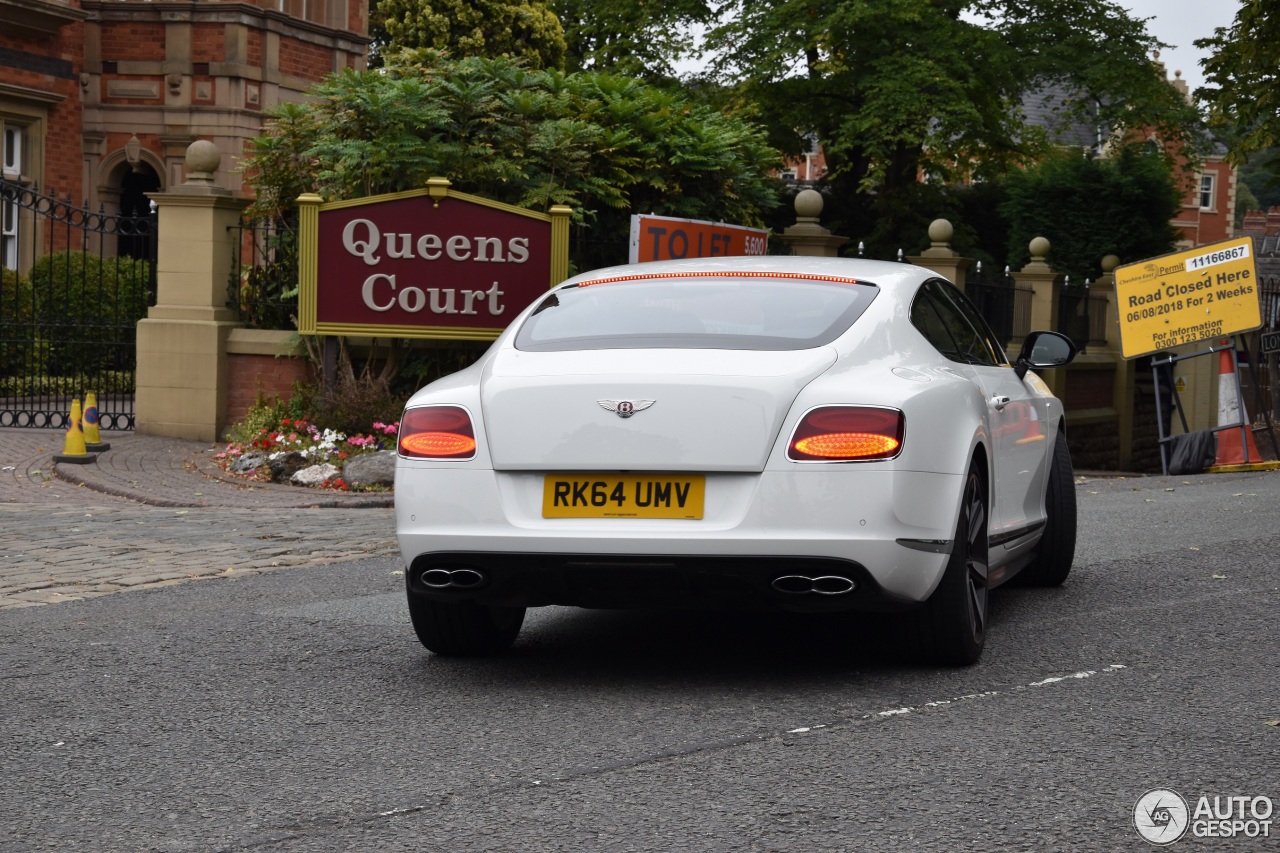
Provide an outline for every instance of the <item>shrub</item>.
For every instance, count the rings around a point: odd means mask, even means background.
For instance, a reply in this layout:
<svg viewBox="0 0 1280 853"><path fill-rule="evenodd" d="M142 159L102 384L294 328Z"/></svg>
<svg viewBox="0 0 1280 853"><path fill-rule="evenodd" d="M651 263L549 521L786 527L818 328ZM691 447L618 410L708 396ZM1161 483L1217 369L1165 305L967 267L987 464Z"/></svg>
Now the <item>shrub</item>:
<svg viewBox="0 0 1280 853"><path fill-rule="evenodd" d="M33 315L33 298L30 282L14 270L0 268L0 318L4 319L5 331L0 341L0 374L7 378L34 372L43 373L47 347L43 346L32 319Z"/></svg>
<svg viewBox="0 0 1280 853"><path fill-rule="evenodd" d="M33 320L39 337L49 342L46 373L58 376L122 369L128 366L136 337L136 323L146 315L150 267L148 262L127 257L105 259L85 252L68 250L41 257L34 265L29 276Z"/></svg>
<svg viewBox="0 0 1280 853"><path fill-rule="evenodd" d="M354 434L368 428L369 424L376 421L391 422L399 420L406 398L392 393L385 383L357 380L353 381L340 378L331 391L318 393L313 403L313 418L315 422L345 434Z"/></svg>

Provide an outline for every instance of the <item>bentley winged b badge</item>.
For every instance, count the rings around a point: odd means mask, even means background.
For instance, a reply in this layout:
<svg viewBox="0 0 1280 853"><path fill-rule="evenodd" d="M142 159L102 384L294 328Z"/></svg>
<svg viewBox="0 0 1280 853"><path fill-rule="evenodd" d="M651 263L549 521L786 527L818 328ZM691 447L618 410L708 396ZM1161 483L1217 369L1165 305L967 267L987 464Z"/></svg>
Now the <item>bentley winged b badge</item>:
<svg viewBox="0 0 1280 853"><path fill-rule="evenodd" d="M628 418L637 412L642 411L652 406L655 402L654 400L637 400L633 401L605 400L597 400L598 404L603 408L609 411L615 412L620 418Z"/></svg>

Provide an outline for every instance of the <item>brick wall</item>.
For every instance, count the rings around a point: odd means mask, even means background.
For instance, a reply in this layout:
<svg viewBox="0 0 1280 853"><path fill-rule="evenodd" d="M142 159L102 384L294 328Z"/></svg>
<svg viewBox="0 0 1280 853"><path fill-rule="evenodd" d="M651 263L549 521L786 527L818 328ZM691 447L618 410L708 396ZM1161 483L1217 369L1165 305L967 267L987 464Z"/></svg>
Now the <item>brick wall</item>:
<svg viewBox="0 0 1280 853"><path fill-rule="evenodd" d="M1071 425L1069 415L1066 431L1074 468L1078 471L1114 470L1118 467L1120 442L1115 421L1080 425Z"/></svg>
<svg viewBox="0 0 1280 853"><path fill-rule="evenodd" d="M346 28L350 31L362 34L367 33L368 10L367 0L348 0L346 22Z"/></svg>
<svg viewBox="0 0 1280 853"><path fill-rule="evenodd" d="M255 29L251 29L247 35L247 61L251 66L260 68L263 67L265 54L263 41L264 37L262 31Z"/></svg>
<svg viewBox="0 0 1280 853"><path fill-rule="evenodd" d="M1066 372L1066 388L1063 398L1064 406L1068 412L1088 409L1111 408L1113 401L1115 374L1114 369L1071 369Z"/></svg>
<svg viewBox="0 0 1280 853"><path fill-rule="evenodd" d="M280 47L280 71L287 75L308 78L320 77L332 71L332 50L323 46L298 42L290 42L282 41Z"/></svg>
<svg viewBox="0 0 1280 853"><path fill-rule="evenodd" d="M45 192L55 190L60 198L70 197L77 206L85 197L81 173L81 122L82 98L79 82L84 46L84 24L65 25L56 35L39 37L9 33L0 27L0 84L54 94L62 99L56 103L34 106L45 114L43 156L31 160L41 166L28 176ZM33 105L19 101L19 112L25 114Z"/></svg>
<svg viewBox="0 0 1280 853"><path fill-rule="evenodd" d="M1249 209L1244 216L1241 233L1257 237L1271 236L1280 233L1280 207L1272 207L1265 211Z"/></svg>
<svg viewBox="0 0 1280 853"><path fill-rule="evenodd" d="M134 61L163 60L165 55L165 26L164 22L129 21L131 22L116 22L113 26L101 28L101 56L103 61Z"/></svg>
<svg viewBox="0 0 1280 853"><path fill-rule="evenodd" d="M225 60L226 49L225 28L221 23L203 23L193 25L191 36L193 62L220 62Z"/></svg>
<svg viewBox="0 0 1280 853"><path fill-rule="evenodd" d="M266 401L274 398L287 399L292 396L294 383L311 379L309 364L305 359L300 358L231 353L227 355L229 382L226 416L228 423L238 422L247 412L261 395Z"/></svg>

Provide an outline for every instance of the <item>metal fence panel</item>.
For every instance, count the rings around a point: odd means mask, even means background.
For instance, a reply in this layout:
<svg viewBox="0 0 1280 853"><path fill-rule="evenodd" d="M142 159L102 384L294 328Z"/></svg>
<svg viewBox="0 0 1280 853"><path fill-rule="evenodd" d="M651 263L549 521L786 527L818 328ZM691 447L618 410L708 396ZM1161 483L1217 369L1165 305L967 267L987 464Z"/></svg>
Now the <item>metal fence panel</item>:
<svg viewBox="0 0 1280 853"><path fill-rule="evenodd" d="M0 426L65 428L72 400L94 392L102 429L132 429L136 363L136 325L155 300L156 216L123 216L97 212L10 181L0 180L0 209L3 213L5 244L0 256Z"/></svg>

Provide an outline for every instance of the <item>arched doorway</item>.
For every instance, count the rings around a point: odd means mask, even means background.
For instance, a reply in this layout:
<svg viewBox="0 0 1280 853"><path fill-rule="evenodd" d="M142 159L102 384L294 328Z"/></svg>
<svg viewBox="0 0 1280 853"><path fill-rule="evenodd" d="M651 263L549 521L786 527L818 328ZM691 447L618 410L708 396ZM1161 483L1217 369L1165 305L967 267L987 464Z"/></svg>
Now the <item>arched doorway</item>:
<svg viewBox="0 0 1280 853"><path fill-rule="evenodd" d="M161 186L160 178L153 168L145 162L140 162L121 176L119 220L117 255L150 260L154 257L154 231L151 220L151 202L146 193L157 192Z"/></svg>

